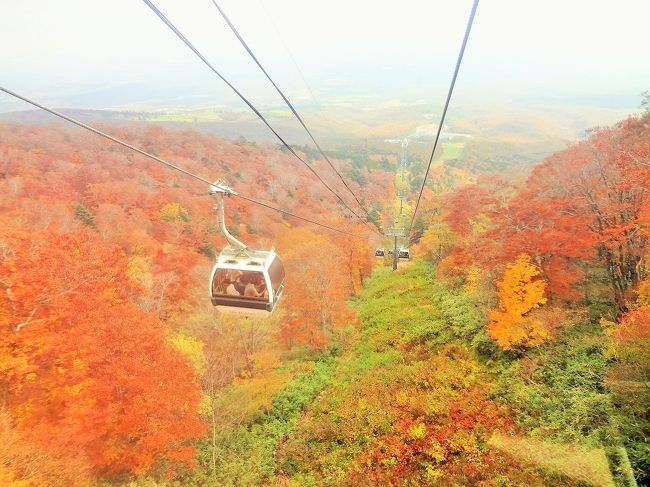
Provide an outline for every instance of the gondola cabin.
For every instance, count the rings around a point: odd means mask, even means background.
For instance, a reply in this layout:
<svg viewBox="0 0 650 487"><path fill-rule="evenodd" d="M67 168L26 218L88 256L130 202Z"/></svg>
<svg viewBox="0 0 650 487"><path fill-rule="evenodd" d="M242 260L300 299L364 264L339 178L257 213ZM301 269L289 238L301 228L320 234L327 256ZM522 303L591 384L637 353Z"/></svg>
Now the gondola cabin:
<svg viewBox="0 0 650 487"><path fill-rule="evenodd" d="M274 251L236 250L230 247L226 247L219 256L213 269L210 281L210 290L212 303L220 312L252 316L268 316L273 312L283 292L285 272L282 262Z"/></svg>
<svg viewBox="0 0 650 487"><path fill-rule="evenodd" d="M410 260L410 254L409 249L403 249L405 248L401 249L400 249L398 253L398 258L404 260Z"/></svg>
<svg viewBox="0 0 650 487"><path fill-rule="evenodd" d="M385 254L385 252L383 248L377 248L375 251L375 256L378 257L383 257Z"/></svg>

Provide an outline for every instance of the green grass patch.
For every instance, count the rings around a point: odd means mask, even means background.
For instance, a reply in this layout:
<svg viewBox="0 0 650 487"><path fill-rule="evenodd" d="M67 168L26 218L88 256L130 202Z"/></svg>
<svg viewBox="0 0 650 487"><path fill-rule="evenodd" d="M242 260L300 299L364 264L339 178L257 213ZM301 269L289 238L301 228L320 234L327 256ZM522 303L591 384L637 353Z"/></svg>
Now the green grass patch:
<svg viewBox="0 0 650 487"><path fill-rule="evenodd" d="M609 468L607 457L603 448L590 448L580 447L573 444L561 444L528 438L520 438L494 434L488 444L493 447L507 454L523 464L539 467L551 473L558 473L575 480L590 485L601 487L613 487L615 484Z"/></svg>
<svg viewBox="0 0 650 487"><path fill-rule="evenodd" d="M455 159L460 159L463 154L465 142L443 142L441 145L441 150L437 158L437 162L441 163L445 161Z"/></svg>

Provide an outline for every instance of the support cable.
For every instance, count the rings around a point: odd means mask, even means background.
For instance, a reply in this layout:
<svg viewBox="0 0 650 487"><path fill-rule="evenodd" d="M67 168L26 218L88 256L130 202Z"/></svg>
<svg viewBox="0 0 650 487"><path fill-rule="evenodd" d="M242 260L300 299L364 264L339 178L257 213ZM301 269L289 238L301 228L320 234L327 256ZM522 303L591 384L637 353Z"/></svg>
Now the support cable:
<svg viewBox="0 0 650 487"><path fill-rule="evenodd" d="M253 104L231 83L218 71L178 29L150 0L143 0L144 2L177 37L198 57L212 71L244 102L269 129L287 150L309 169L317 178L325 188L329 190L345 208L372 230L377 232L376 228L369 226L367 221L365 220L349 206L337 192L329 186L310 164L309 164L301 157L297 153L271 125L267 120Z"/></svg>
<svg viewBox="0 0 650 487"><path fill-rule="evenodd" d="M432 151L417 200L407 235L409 235L413 227L417 212L434 156L439 140L443 125L450 102L467 43L474 19L476 11L478 6L479 0L474 0L468 21L460 51L457 60L451 83L449 89L445 104L437 131Z"/></svg>
<svg viewBox="0 0 650 487"><path fill-rule="evenodd" d="M212 2L244 48L279 94L290 109L295 117L307 133L319 152L339 178L345 187L350 193L369 219L370 215L361 202L355 193L350 187L325 153L300 115L284 93L270 76L244 39L216 0L212 0Z"/></svg>

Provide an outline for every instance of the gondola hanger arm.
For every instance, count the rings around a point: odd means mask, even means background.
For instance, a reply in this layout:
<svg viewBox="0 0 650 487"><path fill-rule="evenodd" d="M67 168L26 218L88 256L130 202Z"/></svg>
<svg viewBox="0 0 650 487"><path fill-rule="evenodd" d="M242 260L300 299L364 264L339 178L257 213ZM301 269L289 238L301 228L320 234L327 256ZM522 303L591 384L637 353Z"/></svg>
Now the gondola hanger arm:
<svg viewBox="0 0 650 487"><path fill-rule="evenodd" d="M231 234L227 228L225 221L224 199L224 195L230 196L238 194L221 181L217 181L210 185L210 195L217 195L217 204L215 208L217 211L218 223L222 234L226 239L231 247L238 251L244 251L248 248L246 245Z"/></svg>

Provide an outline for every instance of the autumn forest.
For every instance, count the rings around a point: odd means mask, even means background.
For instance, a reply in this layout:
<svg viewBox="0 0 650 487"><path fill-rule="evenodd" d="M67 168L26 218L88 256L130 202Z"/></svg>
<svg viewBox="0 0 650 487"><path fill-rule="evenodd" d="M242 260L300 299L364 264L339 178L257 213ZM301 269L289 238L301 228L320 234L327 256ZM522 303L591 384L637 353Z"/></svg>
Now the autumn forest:
<svg viewBox="0 0 650 487"><path fill-rule="evenodd" d="M650 485L650 393L650 278L647 272L650 230L650 114L649 110L601 128L522 171L460 171L452 139L439 154L409 241L412 258L392 271L392 256L375 257L375 248L392 245L377 234L411 214L425 164L416 154L405 163L396 147L365 143L330 153L332 160L368 209L368 224L360 223L287 152L270 143L223 139L204 132L145 123L94 123L99 128L146 151L196 173L219 178L242 193L348 233L339 233L231 197L225 202L229 231L254 248L275 248L285 263L287 278L282 303L269 319L237 317L214 311L207 292L207 280L216 255L224 245L208 187L83 130L60 124L1 123L0 128L0 380L0 483L4 485L128 485L132 486L311 485ZM307 148L298 151L342 195L345 189L320 156Z"/></svg>

